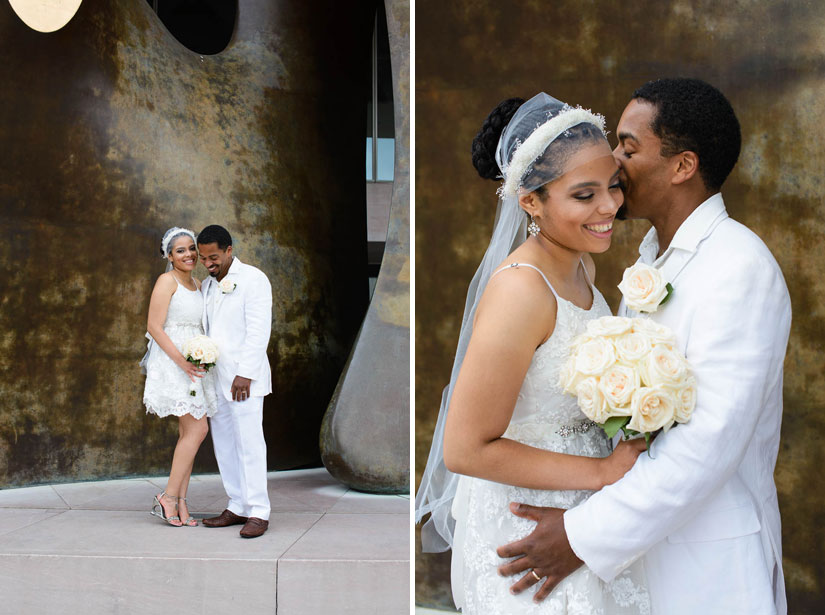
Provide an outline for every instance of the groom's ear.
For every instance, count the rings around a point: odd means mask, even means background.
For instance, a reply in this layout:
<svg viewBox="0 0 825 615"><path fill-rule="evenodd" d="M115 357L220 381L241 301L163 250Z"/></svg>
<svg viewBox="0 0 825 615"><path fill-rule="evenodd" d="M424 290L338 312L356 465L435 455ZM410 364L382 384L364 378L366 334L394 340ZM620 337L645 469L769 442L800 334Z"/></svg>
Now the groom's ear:
<svg viewBox="0 0 825 615"><path fill-rule="evenodd" d="M681 184L691 179L698 172L699 166L699 160L697 154L691 151L684 151L674 156L674 174L672 178L672 184Z"/></svg>

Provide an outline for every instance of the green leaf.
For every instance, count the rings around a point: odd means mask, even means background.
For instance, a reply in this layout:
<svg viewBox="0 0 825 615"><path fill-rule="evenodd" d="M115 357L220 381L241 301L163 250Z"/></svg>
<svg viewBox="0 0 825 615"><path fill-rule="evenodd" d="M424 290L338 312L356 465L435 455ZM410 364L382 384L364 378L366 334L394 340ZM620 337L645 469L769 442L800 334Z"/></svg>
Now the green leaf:
<svg viewBox="0 0 825 615"><path fill-rule="evenodd" d="M662 299L658 306L660 306L664 305L670 298L673 294L674 290L673 286L668 282L666 285L667 292L666 296Z"/></svg>
<svg viewBox="0 0 825 615"><path fill-rule="evenodd" d="M645 432L646 449L649 457L653 458L650 454L650 443L652 438L652 434L648 432L646 434Z"/></svg>
<svg viewBox="0 0 825 615"><path fill-rule="evenodd" d="M630 421L630 417L610 417L602 424L600 426L609 438L613 438L620 429L623 429L626 424Z"/></svg>

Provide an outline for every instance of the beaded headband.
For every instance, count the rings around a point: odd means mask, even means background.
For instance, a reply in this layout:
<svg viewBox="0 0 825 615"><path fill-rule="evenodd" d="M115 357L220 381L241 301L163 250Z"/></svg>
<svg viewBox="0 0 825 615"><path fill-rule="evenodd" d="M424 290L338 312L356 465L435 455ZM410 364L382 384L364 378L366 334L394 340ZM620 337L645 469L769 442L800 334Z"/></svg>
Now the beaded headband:
<svg viewBox="0 0 825 615"><path fill-rule="evenodd" d="M568 129L583 123L593 124L605 134L605 120L603 116L594 113L587 109L568 107L534 130L517 148L513 154L509 165L504 170L505 182L500 190L503 197L516 196L526 173L530 167L546 149L551 142Z"/></svg>
<svg viewBox="0 0 825 615"><path fill-rule="evenodd" d="M167 258L169 250L169 243L173 237L186 234L191 237L196 242L196 237L194 232L188 229L177 227L173 227L166 231L163 237L161 246L162 254L162 258Z"/></svg>

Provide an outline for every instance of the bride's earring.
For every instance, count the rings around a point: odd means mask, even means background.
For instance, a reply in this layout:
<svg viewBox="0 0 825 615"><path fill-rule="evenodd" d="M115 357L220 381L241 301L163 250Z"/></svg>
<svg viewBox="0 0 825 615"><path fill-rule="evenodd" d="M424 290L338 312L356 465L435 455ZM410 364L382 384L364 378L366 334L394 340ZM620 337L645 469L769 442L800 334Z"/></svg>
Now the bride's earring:
<svg viewBox="0 0 825 615"><path fill-rule="evenodd" d="M530 222L527 228L527 230L530 236L535 237L540 233L540 228L531 214L530 217Z"/></svg>

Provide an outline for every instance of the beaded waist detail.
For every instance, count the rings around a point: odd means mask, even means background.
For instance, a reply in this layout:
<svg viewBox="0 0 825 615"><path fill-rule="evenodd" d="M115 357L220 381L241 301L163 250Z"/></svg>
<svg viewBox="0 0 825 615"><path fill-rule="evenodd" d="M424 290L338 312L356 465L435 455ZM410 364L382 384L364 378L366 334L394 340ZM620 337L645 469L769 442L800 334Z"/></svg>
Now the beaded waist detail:
<svg viewBox="0 0 825 615"><path fill-rule="evenodd" d="M166 322L164 325L164 328L179 327L200 327L202 323L199 321L192 322L192 321L187 322L181 321L174 321L170 322Z"/></svg>
<svg viewBox="0 0 825 615"><path fill-rule="evenodd" d="M540 423L517 423L509 425L503 436L518 440L538 441L556 437L566 438L575 435L583 434L588 432L595 427L598 427L596 423L588 419L584 419L563 425Z"/></svg>

